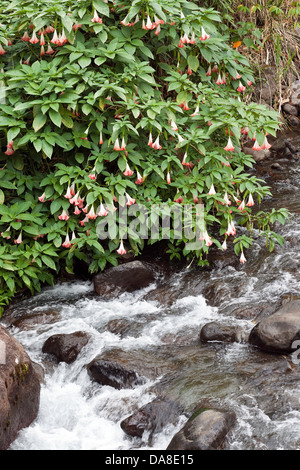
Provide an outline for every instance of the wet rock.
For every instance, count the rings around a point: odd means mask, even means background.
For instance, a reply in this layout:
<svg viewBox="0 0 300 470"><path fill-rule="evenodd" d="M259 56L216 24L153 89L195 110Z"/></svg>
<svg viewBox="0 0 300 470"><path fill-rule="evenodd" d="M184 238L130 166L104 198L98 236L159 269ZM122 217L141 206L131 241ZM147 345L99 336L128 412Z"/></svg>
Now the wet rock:
<svg viewBox="0 0 300 470"><path fill-rule="evenodd" d="M296 348L292 345L294 341L300 339L300 300L296 300L287 303L276 312L268 317L261 320L251 331L249 337L249 343L269 352L280 353L291 353Z"/></svg>
<svg viewBox="0 0 300 470"><path fill-rule="evenodd" d="M236 421L234 412L211 409L207 410L200 409L191 417L185 425L173 438L167 448L167 450L217 450L222 448L227 434L233 427Z"/></svg>
<svg viewBox="0 0 300 470"><path fill-rule="evenodd" d="M148 439L150 442L154 433L161 432L166 425L171 423L176 424L181 413L183 413L183 409L176 403L167 399L162 398L158 398L140 408L121 422L120 425L123 431L129 436L142 438L145 431L149 434Z"/></svg>
<svg viewBox="0 0 300 470"><path fill-rule="evenodd" d="M236 342L242 342L244 339L244 333L242 328L234 325L232 326L227 325L217 322L209 322L203 326L200 332L200 339L202 342L217 341L229 343Z"/></svg>
<svg viewBox="0 0 300 470"><path fill-rule="evenodd" d="M136 260L114 267L109 268L103 272L94 276L94 288L96 293L102 296L115 297L124 292L131 292L148 286L155 281L155 271L146 263Z"/></svg>
<svg viewBox="0 0 300 470"><path fill-rule="evenodd" d="M120 364L103 360L99 357L94 359L91 363L87 365L88 374L91 378L97 382L102 385L108 385L117 389L130 388L145 383L145 378L138 375L135 371L121 366Z"/></svg>
<svg viewBox="0 0 300 470"><path fill-rule="evenodd" d="M19 431L24 428L29 426L37 416L39 408L40 396L40 382L30 359L23 347L4 327L0 325L0 450L6 450L16 438Z"/></svg>
<svg viewBox="0 0 300 470"><path fill-rule="evenodd" d="M42 348L42 352L55 356L57 362L65 362L68 364L73 363L84 346L88 343L89 339L89 335L84 332L79 331L69 334L57 334L50 337L46 340Z"/></svg>
<svg viewBox="0 0 300 470"><path fill-rule="evenodd" d="M285 103L283 106L283 111L289 115L293 115L296 116L298 115L298 111L297 107L289 103Z"/></svg>
<svg viewBox="0 0 300 470"><path fill-rule="evenodd" d="M59 311L54 309L49 308L49 309L35 311L33 312L27 310L23 311L22 310L16 314L13 311L6 315L5 316L4 321L5 325L15 327L23 330L27 330L38 325L53 323L56 321L59 315Z"/></svg>
<svg viewBox="0 0 300 470"><path fill-rule="evenodd" d="M123 337L128 333L131 328L131 324L128 320L121 318L117 319L114 319L109 321L106 325L106 330L107 330L114 334L118 335L122 338Z"/></svg>

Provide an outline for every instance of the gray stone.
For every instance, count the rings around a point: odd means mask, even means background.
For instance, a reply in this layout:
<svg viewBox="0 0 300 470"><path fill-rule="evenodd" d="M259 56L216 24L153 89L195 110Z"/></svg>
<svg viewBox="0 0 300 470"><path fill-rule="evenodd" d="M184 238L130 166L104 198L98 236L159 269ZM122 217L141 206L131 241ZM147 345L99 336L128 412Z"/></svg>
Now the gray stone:
<svg viewBox="0 0 300 470"><path fill-rule="evenodd" d="M218 322L209 322L203 326L200 332L200 339L202 342L217 341L230 343L235 342L243 342L243 329L240 327L234 325L234 326L225 325Z"/></svg>
<svg viewBox="0 0 300 470"><path fill-rule="evenodd" d="M173 438L167 448L167 450L216 450L221 449L227 434L233 427L236 421L235 415L233 412L210 409L206 410L204 409L197 412L191 417L185 425Z"/></svg>
<svg viewBox="0 0 300 470"><path fill-rule="evenodd" d="M297 107L289 103L285 103L282 108L283 108L284 112L290 115L296 116L298 115L298 111Z"/></svg>

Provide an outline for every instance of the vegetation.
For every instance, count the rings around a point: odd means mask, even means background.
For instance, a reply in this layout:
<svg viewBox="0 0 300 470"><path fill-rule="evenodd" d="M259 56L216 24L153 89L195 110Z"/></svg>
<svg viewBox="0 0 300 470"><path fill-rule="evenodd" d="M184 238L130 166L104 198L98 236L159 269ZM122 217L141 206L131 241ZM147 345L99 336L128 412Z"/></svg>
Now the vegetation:
<svg viewBox="0 0 300 470"><path fill-rule="evenodd" d="M0 166L0 302L3 306L19 290L25 287L35 292L46 282L51 283L61 268L71 273L75 259L90 260L89 268L92 274L110 264L116 265L122 255L126 233L117 233L114 239L98 240L97 223L118 208L122 198L128 206L135 201L151 211L152 204L192 204L190 225L196 231L196 204L204 204L204 226L200 236L204 241L200 249L187 250L185 238L177 239L175 227L171 231L168 251L171 257L195 258L203 266L212 243L223 251L231 242L244 263L244 249L250 246L255 232L264 235L270 248L284 240L272 230L274 222L284 223L287 213L284 209L266 213L252 210L252 205L271 193L268 186L247 171L255 161L241 151L244 140L253 139L254 148L269 148L268 135L275 136L279 126L277 113L250 101L254 79L248 60L232 43L232 31L214 5L184 0L82 0L0 1L0 101ZM129 231L128 241L135 254L141 253L147 240ZM231 2L223 2L225 18L229 21ZM148 244L160 241L149 238Z"/></svg>

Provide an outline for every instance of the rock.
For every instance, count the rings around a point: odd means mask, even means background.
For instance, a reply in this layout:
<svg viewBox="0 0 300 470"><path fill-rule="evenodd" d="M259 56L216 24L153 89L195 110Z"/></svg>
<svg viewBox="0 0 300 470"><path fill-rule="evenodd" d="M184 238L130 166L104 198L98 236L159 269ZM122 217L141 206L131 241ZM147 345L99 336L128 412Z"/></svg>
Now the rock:
<svg viewBox="0 0 300 470"><path fill-rule="evenodd" d="M145 430L149 435L149 441L155 432L160 432L169 423L175 424L178 422L178 418L183 411L181 407L176 402L161 398L157 398L139 409L120 423L121 427L126 434L133 437L143 437Z"/></svg>
<svg viewBox="0 0 300 470"><path fill-rule="evenodd" d="M117 296L124 292L131 292L148 286L155 281L155 271L147 264L137 260L109 268L103 272L94 276L94 286L95 292L99 295L113 297Z"/></svg>
<svg viewBox="0 0 300 470"><path fill-rule="evenodd" d="M5 313L5 317L2 322L8 327L12 326L18 328L22 330L29 329L38 325L47 324L56 322L59 316L60 312L57 310L49 308L37 310L37 309L33 312L26 308L24 309L20 309L8 311Z"/></svg>
<svg viewBox="0 0 300 470"><path fill-rule="evenodd" d="M46 340L42 348L42 352L55 356L57 362L65 362L68 364L73 363L84 346L88 343L89 339L89 334L80 331L69 334L57 334L50 337Z"/></svg>
<svg viewBox="0 0 300 470"><path fill-rule="evenodd" d="M235 413L228 411L224 411L212 409L201 409L196 411L181 430L174 436L167 448L167 450L216 450L221 449L227 435L234 425L236 420Z"/></svg>
<svg viewBox="0 0 300 470"><path fill-rule="evenodd" d="M23 347L4 327L0 325L0 450L6 450L16 438L19 431L28 426L34 421L38 414L40 398L40 383L32 363L29 357Z"/></svg>
<svg viewBox="0 0 300 470"><path fill-rule="evenodd" d="M236 342L243 342L243 328L236 326L230 326L222 324L218 322L213 322L208 323L203 326L200 332L200 339L202 342L217 341L225 342L229 343Z"/></svg>
<svg viewBox="0 0 300 470"><path fill-rule="evenodd" d="M251 331L249 337L249 343L256 346L265 351L279 353L290 353L295 349L292 345L295 340L300 339L300 300L296 300L287 303L276 312L266 318L263 318Z"/></svg>
<svg viewBox="0 0 300 470"><path fill-rule="evenodd" d="M297 107L289 103L285 103L283 106L283 109L286 114L296 116L298 115L298 111Z"/></svg>
<svg viewBox="0 0 300 470"><path fill-rule="evenodd" d="M91 378L97 382L102 385L108 385L117 389L130 388L145 383L145 378L139 376L134 370L128 369L116 363L103 360L99 357L94 359L91 363L87 365L88 374Z"/></svg>
<svg viewBox="0 0 300 470"><path fill-rule="evenodd" d="M127 320L123 318L118 318L120 319L114 319L109 321L106 325L105 329L109 331L114 334L119 335L122 339L128 333L131 327L131 323Z"/></svg>

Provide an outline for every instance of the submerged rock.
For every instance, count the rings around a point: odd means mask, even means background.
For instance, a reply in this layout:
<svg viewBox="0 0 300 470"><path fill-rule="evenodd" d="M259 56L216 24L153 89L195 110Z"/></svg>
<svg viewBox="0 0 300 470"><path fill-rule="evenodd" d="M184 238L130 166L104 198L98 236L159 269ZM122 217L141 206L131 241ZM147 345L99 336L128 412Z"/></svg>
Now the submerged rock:
<svg viewBox="0 0 300 470"><path fill-rule="evenodd" d="M136 260L113 267L112 267L94 276L94 289L97 294L103 296L115 297L124 292L131 292L148 286L155 281L155 271L146 263Z"/></svg>
<svg viewBox="0 0 300 470"><path fill-rule="evenodd" d="M276 312L266 318L263 318L251 331L249 337L249 343L258 347L265 351L277 353L289 353L295 350L293 342L300 339L300 300L296 300L287 303Z"/></svg>
<svg viewBox="0 0 300 470"><path fill-rule="evenodd" d="M221 449L227 434L233 427L236 421L235 413L234 412L211 409L200 409L194 413L192 417L188 420L184 427L174 436L167 448L167 450L216 450Z"/></svg>
<svg viewBox="0 0 300 470"><path fill-rule="evenodd" d="M50 337L46 340L42 348L42 352L53 355L58 362L65 362L69 364L75 361L75 360L82 349L89 341L89 335L84 332L79 331L69 334L57 334Z"/></svg>
<svg viewBox="0 0 300 470"><path fill-rule="evenodd" d="M23 347L4 327L0 325L0 450L6 450L16 438L19 431L24 428L29 426L37 416L39 408L40 396L40 383L34 367L29 357Z"/></svg>

